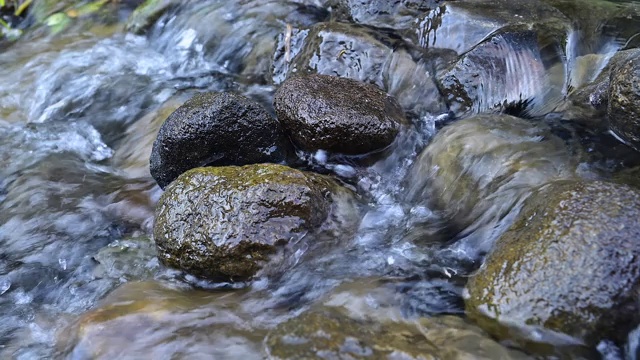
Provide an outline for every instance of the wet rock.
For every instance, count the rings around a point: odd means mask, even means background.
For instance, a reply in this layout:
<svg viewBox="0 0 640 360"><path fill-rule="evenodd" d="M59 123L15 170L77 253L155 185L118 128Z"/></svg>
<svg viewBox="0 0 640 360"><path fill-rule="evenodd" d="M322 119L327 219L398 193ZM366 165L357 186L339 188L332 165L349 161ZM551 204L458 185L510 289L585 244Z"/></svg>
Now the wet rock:
<svg viewBox="0 0 640 360"><path fill-rule="evenodd" d="M595 75L592 80L581 86L576 86L574 90L570 94L571 103L576 106L584 109L591 110L586 117L581 113L582 116L573 116L572 118L582 122L585 117L593 119L600 124L608 107L610 82L612 71L628 61L640 56L640 50L636 49L631 49L617 52L613 54L603 55L589 55L582 57L590 64L585 64L588 73ZM585 75L583 78L588 79ZM573 109L568 109L567 112Z"/></svg>
<svg viewBox="0 0 640 360"><path fill-rule="evenodd" d="M448 70L437 75L441 91L450 109L458 116L497 110L512 114L531 116L543 115L553 110L562 102L565 77L562 72L557 77L548 72L546 64L561 62L561 57L548 59L543 56L542 51L545 47L560 49L563 33L559 33L555 36L528 27L514 26L501 29L466 53Z"/></svg>
<svg viewBox="0 0 640 360"><path fill-rule="evenodd" d="M317 24L310 28L292 29L291 45L295 45L290 52L289 61L282 54L287 53L282 49L286 44L281 43L276 52L274 66L274 80L283 79L283 72L287 71L286 77L305 74L322 74L354 79L362 82L374 84L397 98L404 110L419 114L427 112L437 113L446 110L433 78L433 62L423 50L409 43L391 30L375 29L354 24L326 22ZM298 42L304 42L301 48L297 48Z"/></svg>
<svg viewBox="0 0 640 360"><path fill-rule="evenodd" d="M330 358L366 359L371 358L412 359L453 359L468 358L487 359L526 359L526 355L505 348L489 338L478 328L468 324L460 318L452 316L446 316L430 318L422 318L414 322L391 322L379 323L368 320L355 320L331 307L326 307L307 312L276 327L266 338L266 352L273 359Z"/></svg>
<svg viewBox="0 0 640 360"><path fill-rule="evenodd" d="M124 137L117 146L112 159L112 164L116 167L123 170L127 176L135 178L146 178L150 177L149 160L151 156L153 144L164 121L178 108L187 100L182 97L172 97L156 109L148 113L132 124L127 129Z"/></svg>
<svg viewBox="0 0 640 360"><path fill-rule="evenodd" d="M413 202L425 202L443 212L445 217L451 221L455 232L467 232L486 225L493 229L497 221L508 221L508 217L536 187L557 179L564 179L573 176L575 166L562 140L552 134L544 125L505 115L479 115L453 123L442 129L418 157L408 177L409 199Z"/></svg>
<svg viewBox="0 0 640 360"><path fill-rule="evenodd" d="M640 152L640 57L636 56L624 62L612 70L610 79L609 94L609 99L607 111L608 118L611 131L623 141Z"/></svg>
<svg viewBox="0 0 640 360"><path fill-rule="evenodd" d="M467 313L482 327L501 339L509 336L509 328L519 328L535 338L544 339L547 332L565 334L593 345L603 338L621 341L638 321L636 295L637 286L640 279L640 266L636 260L640 254L640 227L637 220L640 215L640 193L637 189L614 183L600 182L560 181L545 186L530 198L517 220L499 240L483 266L468 284Z"/></svg>
<svg viewBox="0 0 640 360"><path fill-rule="evenodd" d="M177 289L155 282L128 282L112 292L94 309L83 314L59 332L56 341L56 358L91 359L136 358L199 358L203 357L222 358L232 358L241 353L245 359L262 359L260 352L260 343L266 332L256 327L246 328L250 318L242 315L237 306L241 299L240 293L218 292L207 292L190 289Z"/></svg>
<svg viewBox="0 0 640 360"><path fill-rule="evenodd" d="M352 193L327 177L299 171L280 165L263 164L240 167L214 167L193 169L183 174L167 188L157 206L154 236L161 261L170 266L178 268L200 277L216 280L246 280L255 275L279 249L286 248L292 254L298 249L308 246L311 236L305 234L338 227L346 234L351 234L349 229L341 228L344 218L333 219L332 214L340 213L341 209L347 208L355 212ZM290 259L279 259L279 266L285 267Z"/></svg>
<svg viewBox="0 0 640 360"><path fill-rule="evenodd" d="M283 162L291 145L281 131L280 123L272 117L263 107L240 95L229 93L202 93L196 95L181 106L168 117L161 127L153 146L150 161L150 172L161 188L165 188L170 182L189 169L204 166L240 165L271 162L275 163Z"/></svg>
<svg viewBox="0 0 640 360"><path fill-rule="evenodd" d="M274 97L274 107L278 117L289 136L298 147L306 151L326 150L330 152L351 155L360 155L384 149L392 143L402 125L407 123L402 110L395 99L373 85L361 83L355 80L323 75L310 75L308 76L291 78L281 85Z"/></svg>
<svg viewBox="0 0 640 360"><path fill-rule="evenodd" d="M180 2L175 0L147 0L136 8L129 18L126 25L126 30L138 34L142 34L162 15L172 8L180 4Z"/></svg>

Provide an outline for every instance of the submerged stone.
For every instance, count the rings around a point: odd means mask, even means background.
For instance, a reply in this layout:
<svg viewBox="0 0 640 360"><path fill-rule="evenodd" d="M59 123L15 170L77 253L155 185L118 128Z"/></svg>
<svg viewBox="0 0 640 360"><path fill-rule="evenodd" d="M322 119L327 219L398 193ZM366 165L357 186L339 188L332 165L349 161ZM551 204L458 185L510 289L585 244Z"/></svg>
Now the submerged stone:
<svg viewBox="0 0 640 360"><path fill-rule="evenodd" d="M326 150L330 152L351 155L361 155L384 149L392 143L403 124L407 123L402 110L394 98L375 86L350 79L324 75L309 75L290 78L281 85L274 97L274 106L278 117L290 138L300 148L306 151Z"/></svg>
<svg viewBox="0 0 640 360"><path fill-rule="evenodd" d="M246 323L251 318L242 314L238 305L243 296L237 292L206 292L201 290L172 288L157 282L147 281L145 282L131 282L124 284L112 292L95 308L82 314L58 333L56 341L56 358L83 359L93 359L200 358L232 358L241 352L245 359L261 359L260 342L267 332L257 327L247 329ZM230 341L234 346L227 346Z"/></svg>
<svg viewBox="0 0 640 360"><path fill-rule="evenodd" d="M158 256L163 263L200 277L215 280L243 281L252 278L279 249L286 248L293 254L298 249L306 248L312 236L307 234L318 230L324 226L333 227L324 222L333 214L346 207L355 212L352 193L339 185L329 177L300 171L280 165L261 164L238 167L213 167L193 169L183 174L166 189L157 206L154 236L158 249ZM328 219L328 223L342 223L345 219ZM290 259L279 259L283 269ZM350 229L340 228L346 235Z"/></svg>
<svg viewBox="0 0 640 360"><path fill-rule="evenodd" d="M553 180L573 177L575 166L562 140L552 134L545 126L507 115L478 115L454 123L442 129L418 157L408 177L409 198L411 202L426 203L442 211L447 219L451 221L455 232L468 232L483 226L493 227L516 209L531 193L535 188Z"/></svg>
<svg viewBox="0 0 640 360"><path fill-rule="evenodd" d="M161 127L153 146L150 161L150 172L161 188L165 188L170 182L189 169L205 166L241 165L259 163L278 163L284 161L290 146L287 138L283 135L279 122L271 116L263 107L243 96L230 93L201 93L188 100L168 117Z"/></svg>
<svg viewBox="0 0 640 360"><path fill-rule="evenodd" d="M524 354L506 348L491 339L481 330L458 317L448 316L425 318L410 322L395 322L391 321L380 323L369 320L353 319L331 307L322 307L307 312L276 327L267 337L265 342L267 355L274 359L315 359L319 358L352 359L450 359L472 358L477 359L527 359Z"/></svg>
<svg viewBox="0 0 640 360"><path fill-rule="evenodd" d="M640 226L638 222L640 215L640 191L629 186L604 182L559 181L549 184L530 197L515 223L501 236L480 270L468 282L467 314L482 327L500 339L510 338L513 333L510 329L520 329L534 338L545 339L544 333L563 333L593 346L604 338L620 342L639 321L636 294L640 276L640 265L637 260L640 253Z"/></svg>

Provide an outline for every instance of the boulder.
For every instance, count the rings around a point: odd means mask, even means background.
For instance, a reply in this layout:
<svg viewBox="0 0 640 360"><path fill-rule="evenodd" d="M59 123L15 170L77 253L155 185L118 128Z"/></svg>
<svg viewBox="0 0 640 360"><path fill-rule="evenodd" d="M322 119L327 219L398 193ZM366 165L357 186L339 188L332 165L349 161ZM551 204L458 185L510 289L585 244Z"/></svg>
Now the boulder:
<svg viewBox="0 0 640 360"><path fill-rule="evenodd" d="M480 269L467 283L466 311L480 326L500 339L511 336L515 327L538 339L546 338L543 334L559 333L593 345L605 338L620 342L640 319L636 297L638 282L640 278L640 265L637 260L640 255L640 191L628 186L609 182L558 181L543 187L529 199L516 221L500 238Z"/></svg>
<svg viewBox="0 0 640 360"><path fill-rule="evenodd" d="M477 115L458 121L443 128L417 158L408 176L409 202L424 203L441 211L452 226L455 233L465 230L469 231L485 225L492 227L511 213L539 186L554 180L573 177L575 166L562 140L554 135L543 125L507 115Z"/></svg>
<svg viewBox="0 0 640 360"><path fill-rule="evenodd" d="M322 150L349 155L361 155L384 149L393 142L402 125L407 123L402 110L395 99L373 85L363 83L350 79L324 75L309 75L302 77L293 77L284 82L275 94L273 102L278 118L295 145L306 151Z"/></svg>
<svg viewBox="0 0 640 360"><path fill-rule="evenodd" d="M163 190L172 181L187 170L203 166L241 165L267 162L278 163L285 160L290 144L281 131L280 123L275 119L261 106L243 96L231 93L201 93L188 100L168 117L161 127L153 145L150 161L150 173Z"/></svg>
<svg viewBox="0 0 640 360"><path fill-rule="evenodd" d="M609 89L609 99L607 111L610 130L624 142L640 152L640 57L636 56L629 59L613 69L611 73Z"/></svg>
<svg viewBox="0 0 640 360"><path fill-rule="evenodd" d="M158 256L163 263L203 278L215 280L244 281L255 275L277 250L284 248L293 253L298 249L307 248L312 237L309 233L343 225L344 218L333 219L330 215L346 208L355 213L353 193L339 185L329 177L300 171L280 165L262 164L239 167L210 167L193 169L183 174L166 189L157 206L154 237L158 250ZM288 259L284 258L278 268L285 268ZM351 234L348 229L340 228L345 235Z"/></svg>

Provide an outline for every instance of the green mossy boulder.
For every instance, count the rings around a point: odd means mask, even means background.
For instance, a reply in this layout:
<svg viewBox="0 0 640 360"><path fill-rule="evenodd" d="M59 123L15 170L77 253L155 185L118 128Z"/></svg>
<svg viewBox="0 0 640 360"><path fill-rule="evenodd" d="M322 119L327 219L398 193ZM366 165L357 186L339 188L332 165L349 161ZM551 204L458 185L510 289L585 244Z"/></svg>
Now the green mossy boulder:
<svg viewBox="0 0 640 360"><path fill-rule="evenodd" d="M298 248L304 247L312 236L306 234L321 229L342 228L344 234L349 234L348 230L340 227L346 224L345 220L355 213L354 194L328 177L273 164L260 164L241 167L210 167L193 169L183 174L166 189L157 206L154 233L160 260L164 263L200 277L216 280L246 280L254 276L279 248L288 247L293 253ZM329 217L338 212L341 216Z"/></svg>
<svg viewBox="0 0 640 360"><path fill-rule="evenodd" d="M536 336L547 331L564 334L593 345L603 338L621 341L640 318L636 299L637 287L640 275L640 190L625 185L605 182L558 181L543 187L529 199L517 220L500 238L480 269L467 284L468 296L465 310L480 326L500 339L508 338L513 329L535 329Z"/></svg>

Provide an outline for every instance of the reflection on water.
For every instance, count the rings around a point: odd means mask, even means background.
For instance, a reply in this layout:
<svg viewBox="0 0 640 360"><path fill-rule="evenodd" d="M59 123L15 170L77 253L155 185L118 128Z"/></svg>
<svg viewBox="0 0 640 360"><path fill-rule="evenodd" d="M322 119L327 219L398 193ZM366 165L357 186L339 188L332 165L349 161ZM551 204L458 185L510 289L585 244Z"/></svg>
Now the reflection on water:
<svg viewBox="0 0 640 360"><path fill-rule="evenodd" d="M433 86L427 72L419 72L432 60L422 59L417 67L410 56L398 57L388 70L402 79L379 75L395 94L417 94L415 99L401 99L402 103L416 104L415 129L400 136L385 159L366 168L356 169L326 161L319 163L306 153L310 166L336 172L368 198L368 207L356 236L336 249L313 255L280 277L259 279L242 291L224 291L230 284L206 284L159 265L149 238L154 206L161 192L147 173L147 156L158 126L168 113L196 91L238 91L269 107L274 89L272 61L277 39L283 40L288 23L306 34L311 24L327 20L327 10L302 1L251 0L239 2L220 1L186 2L163 16L145 36L127 34L117 27L107 31L75 30L55 37L38 37L15 44L0 54L0 297L0 357L29 359L64 354L74 359L131 357L164 358L169 354L185 358L245 354L247 358L263 358L263 340L271 329L314 304L345 282L362 278L375 279L371 294L358 299L358 283L343 292L364 302L388 301L367 309L375 315L385 307L397 310L398 321L419 316L463 313L461 292L466 277L478 264L478 254L462 245L448 245L457 233L443 212L422 201L407 201L406 177L420 151L430 141L443 117L426 112L420 86ZM555 109L571 89L589 82L603 69L614 51L640 42L610 21L598 36L571 27L579 20L563 18L560 10L545 8L563 20L559 28L554 22L548 39L533 30L515 38L503 28L535 20L533 15L515 23L503 14L486 14L457 1L426 12L413 23L418 47L448 49L464 57L456 64L466 73L475 71L486 86L479 90L475 111L490 109L497 103L526 99L531 102L530 115L543 115ZM98 309L77 317L105 299ZM194 290L192 284L217 290ZM404 32L411 25L403 20ZM483 66L488 62L502 68Z"/></svg>

